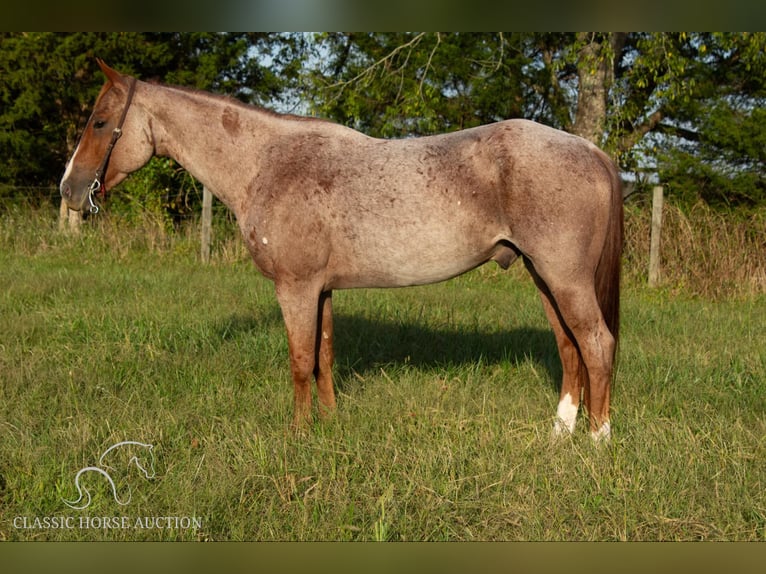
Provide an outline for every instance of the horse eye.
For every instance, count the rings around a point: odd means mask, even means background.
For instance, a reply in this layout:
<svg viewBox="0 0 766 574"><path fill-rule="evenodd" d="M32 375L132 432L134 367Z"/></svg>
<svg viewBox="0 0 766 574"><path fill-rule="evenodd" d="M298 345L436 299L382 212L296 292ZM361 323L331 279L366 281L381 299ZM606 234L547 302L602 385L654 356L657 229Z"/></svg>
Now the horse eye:
<svg viewBox="0 0 766 574"><path fill-rule="evenodd" d="M93 123L95 129L100 129L104 127L106 123L106 122L102 120L98 120Z"/></svg>

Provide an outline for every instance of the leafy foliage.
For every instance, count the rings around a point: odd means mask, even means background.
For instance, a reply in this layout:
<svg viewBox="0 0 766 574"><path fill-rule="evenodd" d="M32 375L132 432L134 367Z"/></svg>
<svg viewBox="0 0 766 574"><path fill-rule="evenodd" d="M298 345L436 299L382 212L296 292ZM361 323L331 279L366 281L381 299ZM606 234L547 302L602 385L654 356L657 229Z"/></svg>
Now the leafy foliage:
<svg viewBox="0 0 766 574"><path fill-rule="evenodd" d="M193 215L194 211L202 192L202 187L184 170L174 161L168 158L155 157L142 169L124 182L120 187L119 193L110 193L108 199L109 212L134 222L150 215L165 231L170 231L174 225Z"/></svg>
<svg viewBox="0 0 766 574"><path fill-rule="evenodd" d="M529 50L522 46L533 38L520 35L507 36L501 33L455 33L339 34L320 34L316 39L315 50L330 57L318 59L319 65L310 70L312 87L312 110L375 136L398 137L462 129L507 118L537 115L533 104L535 87L532 82L525 82L524 68L530 65ZM530 72L536 78L536 70Z"/></svg>
<svg viewBox="0 0 766 574"><path fill-rule="evenodd" d="M753 34L727 35L721 34L698 39L698 52L703 56L695 79L694 96L684 100L677 108L675 124L667 126L665 133L670 136L657 154L660 178L673 193L690 201L701 199L712 206L730 208L751 208L766 203L766 81L766 36Z"/></svg>

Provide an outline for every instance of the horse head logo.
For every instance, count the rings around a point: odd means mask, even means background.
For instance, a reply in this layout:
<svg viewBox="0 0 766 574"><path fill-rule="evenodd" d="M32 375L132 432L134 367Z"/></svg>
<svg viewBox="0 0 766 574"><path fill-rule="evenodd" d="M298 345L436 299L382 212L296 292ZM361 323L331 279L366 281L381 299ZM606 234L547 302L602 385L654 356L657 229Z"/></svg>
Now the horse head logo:
<svg viewBox="0 0 766 574"><path fill-rule="evenodd" d="M65 504L73 509L80 510L87 508L91 502L91 495L87 488L80 485L80 477L86 473L95 473L104 476L110 485L115 502L123 506L128 504L131 500L132 492L128 489L127 499L123 501L118 495L115 482L109 472L115 470L103 461L109 453L121 449L126 449L130 455L126 467L134 463L147 480L155 477L153 445L134 441L122 441L111 446L103 452L99 458L97 466L90 466L80 469L75 476L75 484L79 497L75 500L61 499Z"/></svg>

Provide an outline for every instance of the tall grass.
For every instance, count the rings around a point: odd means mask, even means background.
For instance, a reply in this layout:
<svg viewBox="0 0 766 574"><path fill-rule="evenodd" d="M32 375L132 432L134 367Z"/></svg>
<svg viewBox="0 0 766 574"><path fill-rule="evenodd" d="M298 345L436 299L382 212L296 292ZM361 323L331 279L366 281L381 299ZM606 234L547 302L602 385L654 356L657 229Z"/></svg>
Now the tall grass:
<svg viewBox="0 0 766 574"><path fill-rule="evenodd" d="M36 208L20 206L0 211L0 246L15 253L33 256L55 253L75 254L79 251L86 254L98 253L113 258L120 259L150 255L182 255L194 258L198 256L200 247L200 221L193 218L175 226L169 223L166 217L158 215L151 210L135 213L129 218L103 211L96 216L86 218L81 225L74 228L67 225L62 228L58 220L58 209L48 204ZM219 211L213 221L213 237L212 248L214 260L220 263L242 261L247 258L247 251L240 237L232 216L225 212Z"/></svg>
<svg viewBox="0 0 766 574"><path fill-rule="evenodd" d="M687 211L671 203L665 203L661 240L661 285L674 292L713 298L739 297L757 293L766 293L766 212L762 211L746 215L720 213L701 203ZM628 281L634 283L645 283L648 269L651 226L651 210L644 206L629 205L626 210L624 270Z"/></svg>
<svg viewBox="0 0 766 574"><path fill-rule="evenodd" d="M629 212L620 362L612 400L615 437L609 447L594 448L582 421L571 439L551 443L550 434L561 372L554 342L533 285L520 265L504 272L491 265L443 284L411 289L343 291L336 294L336 384L340 407L335 417L297 435L289 430L292 402L286 338L271 283L257 275L229 224L220 222L211 265L199 265L197 231L193 226L174 232L100 217L86 223L79 235L59 234L52 212L7 213L0 217L0 531L4 540L766 540L766 349L766 300L760 287L709 289L687 261L685 289L666 276L666 290L644 289L637 247L643 216ZM88 477L93 504L83 512L67 508L61 500L75 498L74 476L78 469L95 464L105 448L124 439L154 444L156 475L149 481L126 458L111 471L121 494L132 493L129 506L117 506L105 481ZM201 528L23 528L18 520L51 517L96 518L197 517Z"/></svg>

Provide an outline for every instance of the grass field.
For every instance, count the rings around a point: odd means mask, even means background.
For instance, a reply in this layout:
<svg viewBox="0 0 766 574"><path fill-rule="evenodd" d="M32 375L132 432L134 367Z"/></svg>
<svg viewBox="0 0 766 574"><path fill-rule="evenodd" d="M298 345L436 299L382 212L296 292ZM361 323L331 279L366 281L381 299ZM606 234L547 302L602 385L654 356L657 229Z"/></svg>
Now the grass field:
<svg viewBox="0 0 766 574"><path fill-rule="evenodd" d="M56 233L53 223L9 215L0 224L0 540L766 540L766 296L760 293L717 299L687 296L676 288L652 291L629 279L623 291L622 340L612 406L614 440L605 448L592 445L583 420L570 440L550 442L560 371L555 345L533 285L520 265L505 273L493 264L443 284L398 290L339 291L335 294L338 414L297 436L289 430L292 402L285 333L271 286L234 246L219 242L213 265L199 265L193 236L164 239L147 230L107 236L98 225L76 238ZM122 440L153 444L154 477L147 479L131 459L148 460L139 448L116 454L107 467L123 506L116 502L106 477L93 471L79 479L93 494L89 508L75 511L62 501L76 499L75 475L82 468L98 465L101 452Z"/></svg>

